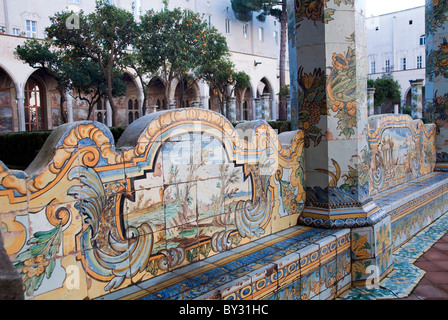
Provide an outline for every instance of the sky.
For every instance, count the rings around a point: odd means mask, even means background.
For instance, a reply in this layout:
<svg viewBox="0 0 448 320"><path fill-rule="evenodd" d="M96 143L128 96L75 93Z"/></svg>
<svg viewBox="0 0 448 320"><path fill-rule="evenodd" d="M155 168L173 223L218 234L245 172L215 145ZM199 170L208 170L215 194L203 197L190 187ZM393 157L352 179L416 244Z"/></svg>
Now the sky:
<svg viewBox="0 0 448 320"><path fill-rule="evenodd" d="M425 5L425 0L366 0L366 16L369 17L373 15L375 16L378 15L407 9Z"/></svg>

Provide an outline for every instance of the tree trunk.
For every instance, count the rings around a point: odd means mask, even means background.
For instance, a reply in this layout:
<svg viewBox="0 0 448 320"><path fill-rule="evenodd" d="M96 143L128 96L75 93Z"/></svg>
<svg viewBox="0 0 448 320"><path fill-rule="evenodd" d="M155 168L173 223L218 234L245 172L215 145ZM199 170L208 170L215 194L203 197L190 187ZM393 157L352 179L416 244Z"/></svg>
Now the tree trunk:
<svg viewBox="0 0 448 320"><path fill-rule="evenodd" d="M183 101L185 94L185 83L183 79L180 80L181 87L180 100L179 104L180 106L178 107L182 108L184 107L184 103Z"/></svg>
<svg viewBox="0 0 448 320"><path fill-rule="evenodd" d="M65 88L58 84L58 89L60 96L60 108L61 118L63 123L67 123L67 119L66 115L64 111L63 105L66 100L65 95Z"/></svg>
<svg viewBox="0 0 448 320"><path fill-rule="evenodd" d="M285 65L286 53L287 31L287 21L286 4L286 0L282 0L282 14L280 24L281 24L280 47L280 62L279 60L280 76L279 80L280 90L286 84ZM287 110L285 97L280 96L279 117L280 120L287 120Z"/></svg>
<svg viewBox="0 0 448 320"><path fill-rule="evenodd" d="M112 118L112 127L115 127L116 125L116 108L112 93L112 80L111 69L111 65L109 65L106 79L108 88L107 91L108 101L109 101L112 114L111 116Z"/></svg>
<svg viewBox="0 0 448 320"><path fill-rule="evenodd" d="M167 104L167 108L170 109L170 94L171 84L171 80L168 80L165 84L165 89L164 96Z"/></svg>

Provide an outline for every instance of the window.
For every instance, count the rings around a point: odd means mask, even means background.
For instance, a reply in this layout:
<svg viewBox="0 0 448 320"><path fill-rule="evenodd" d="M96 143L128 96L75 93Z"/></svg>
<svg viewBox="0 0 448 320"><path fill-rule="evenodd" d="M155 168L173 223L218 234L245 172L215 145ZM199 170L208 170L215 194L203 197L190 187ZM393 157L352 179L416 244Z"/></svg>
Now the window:
<svg viewBox="0 0 448 320"><path fill-rule="evenodd" d="M264 41L264 29L261 27L258 28L258 33L259 41L262 42Z"/></svg>
<svg viewBox="0 0 448 320"><path fill-rule="evenodd" d="M409 20L409 25L412 25L413 24L413 20Z"/></svg>
<svg viewBox="0 0 448 320"><path fill-rule="evenodd" d="M128 124L130 124L134 121L139 118L139 104L137 99L133 100L131 98L128 102Z"/></svg>
<svg viewBox="0 0 448 320"><path fill-rule="evenodd" d="M12 35L17 36L21 35L20 34L20 29L18 28L13 28L12 31Z"/></svg>
<svg viewBox="0 0 448 320"><path fill-rule="evenodd" d="M106 101L104 101L98 100L96 107L95 116L95 121L105 124L107 124L107 118L106 105Z"/></svg>
<svg viewBox="0 0 448 320"><path fill-rule="evenodd" d="M421 46L424 46L426 43L425 35L421 35L423 36L420 36L419 42Z"/></svg>
<svg viewBox="0 0 448 320"><path fill-rule="evenodd" d="M401 58L401 68L402 70L406 70L407 68L406 62L406 58L404 57L405 58Z"/></svg>
<svg viewBox="0 0 448 320"><path fill-rule="evenodd" d="M376 63L377 62L373 61L371 63L371 73L374 74L376 73Z"/></svg>
<svg viewBox="0 0 448 320"><path fill-rule="evenodd" d="M420 56L417 56L417 67L418 69L422 69L423 67L423 58L420 54Z"/></svg>
<svg viewBox="0 0 448 320"><path fill-rule="evenodd" d="M391 72L391 67L390 60L387 59L385 62L385 72Z"/></svg>
<svg viewBox="0 0 448 320"><path fill-rule="evenodd" d="M275 30L273 34L274 42L277 46L279 42L278 36L278 32L276 31Z"/></svg>
<svg viewBox="0 0 448 320"><path fill-rule="evenodd" d="M26 20L26 36L30 38L34 38L37 37L37 23L36 21Z"/></svg>
<svg viewBox="0 0 448 320"><path fill-rule="evenodd" d="M80 2L80 0L70 0L70 3L79 4Z"/></svg>
<svg viewBox="0 0 448 320"><path fill-rule="evenodd" d="M226 19L225 22L225 28L226 34L230 34L231 32L231 21L230 19Z"/></svg>
<svg viewBox="0 0 448 320"><path fill-rule="evenodd" d="M379 27L377 27L379 26L375 27L375 31L379 31Z"/></svg>
<svg viewBox="0 0 448 320"><path fill-rule="evenodd" d="M45 124L45 115L44 111L45 105L45 96L42 90L42 86L38 82L33 79L29 79L25 87L25 120L26 130L29 131L42 130L46 129Z"/></svg>
<svg viewBox="0 0 448 320"><path fill-rule="evenodd" d="M248 38L248 24L243 24L243 36L244 38Z"/></svg>

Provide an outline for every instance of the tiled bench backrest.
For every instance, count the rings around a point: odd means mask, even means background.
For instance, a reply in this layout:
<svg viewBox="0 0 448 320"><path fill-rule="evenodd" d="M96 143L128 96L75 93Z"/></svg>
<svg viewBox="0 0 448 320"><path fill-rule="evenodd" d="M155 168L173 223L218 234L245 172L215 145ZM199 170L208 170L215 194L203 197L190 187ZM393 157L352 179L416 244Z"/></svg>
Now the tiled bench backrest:
<svg viewBox="0 0 448 320"><path fill-rule="evenodd" d="M369 186L370 194L374 195L386 190L413 180L430 173L434 171L436 159L436 149L435 145L436 129L435 124L424 124L422 120L413 120L409 115L398 115L389 114L369 117L367 133L368 143L368 149L361 157L366 160L369 173Z"/></svg>
<svg viewBox="0 0 448 320"><path fill-rule="evenodd" d="M33 163L24 171L9 170L0 161L0 217L5 248L14 265L23 278L27 298L74 299L95 298L108 292L158 276L177 268L296 225L304 204L303 133L299 131L278 135L265 121L251 121L234 127L221 115L207 110L192 108L154 113L134 121L126 130L116 145L109 129L100 123L87 121L65 124L54 131Z"/></svg>

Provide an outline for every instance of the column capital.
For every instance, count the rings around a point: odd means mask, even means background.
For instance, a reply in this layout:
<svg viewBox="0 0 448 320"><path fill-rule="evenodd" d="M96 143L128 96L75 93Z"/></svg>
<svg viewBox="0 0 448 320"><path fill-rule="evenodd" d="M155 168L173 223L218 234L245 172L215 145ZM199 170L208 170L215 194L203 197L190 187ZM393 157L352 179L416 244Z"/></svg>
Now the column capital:
<svg viewBox="0 0 448 320"><path fill-rule="evenodd" d="M414 79L416 80L411 80L409 81L411 85L423 85L425 80L423 79Z"/></svg>

